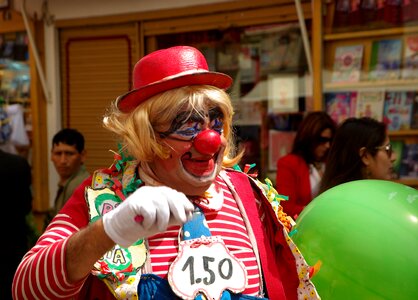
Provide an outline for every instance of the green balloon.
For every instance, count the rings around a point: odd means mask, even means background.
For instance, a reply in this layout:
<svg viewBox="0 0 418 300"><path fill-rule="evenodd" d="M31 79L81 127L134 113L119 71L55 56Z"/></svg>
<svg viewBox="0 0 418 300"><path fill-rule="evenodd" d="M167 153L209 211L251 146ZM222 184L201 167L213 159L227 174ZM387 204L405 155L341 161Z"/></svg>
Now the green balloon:
<svg viewBox="0 0 418 300"><path fill-rule="evenodd" d="M312 279L322 300L349 299L364 300L385 299L395 300L409 299L418 299L418 191L405 185L389 181L377 180L358 180L339 185L325 192L314 199L301 213L296 221L295 230L292 238L305 258L309 265L313 265L320 260L322 263L321 267Z"/></svg>

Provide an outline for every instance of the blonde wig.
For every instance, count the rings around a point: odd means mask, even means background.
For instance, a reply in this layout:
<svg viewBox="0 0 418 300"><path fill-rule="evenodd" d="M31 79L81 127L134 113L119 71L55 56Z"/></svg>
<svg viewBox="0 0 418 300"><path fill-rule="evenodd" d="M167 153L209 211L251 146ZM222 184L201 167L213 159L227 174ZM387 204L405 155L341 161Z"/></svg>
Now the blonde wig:
<svg viewBox="0 0 418 300"><path fill-rule="evenodd" d="M123 151L127 154L133 156L136 160L142 164L146 164L154 160L156 156L164 159L169 157L169 149L162 143L158 133L168 130L174 119L182 112L187 111L194 112L199 112L213 108L218 107L222 113L224 125L223 130L223 135L228 142L223 160L223 167L230 167L238 163L243 155L243 150L237 155L234 140L234 134L232 128L232 119L234 111L228 94L224 91L216 87L205 85L194 85L174 89L155 95L139 105L132 111L128 113L121 112L117 107L115 103L110 107L103 120L104 127L119 136Z"/></svg>

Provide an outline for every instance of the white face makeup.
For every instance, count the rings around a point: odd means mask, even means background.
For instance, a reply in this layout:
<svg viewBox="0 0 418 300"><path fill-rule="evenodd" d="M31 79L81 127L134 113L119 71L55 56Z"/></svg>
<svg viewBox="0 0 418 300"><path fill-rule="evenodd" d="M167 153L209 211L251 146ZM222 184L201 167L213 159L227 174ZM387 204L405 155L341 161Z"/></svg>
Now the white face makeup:
<svg viewBox="0 0 418 300"><path fill-rule="evenodd" d="M189 195L202 195L209 187L220 172L224 153L226 145L226 141L222 134L223 130L223 120L221 112L217 109L212 109L208 111L192 112L186 112L179 115L173 122L169 130L160 134L162 142L171 149L169 158L165 159L158 158L150 165L154 173L160 182L170 187ZM212 133L207 135L208 131Z"/></svg>

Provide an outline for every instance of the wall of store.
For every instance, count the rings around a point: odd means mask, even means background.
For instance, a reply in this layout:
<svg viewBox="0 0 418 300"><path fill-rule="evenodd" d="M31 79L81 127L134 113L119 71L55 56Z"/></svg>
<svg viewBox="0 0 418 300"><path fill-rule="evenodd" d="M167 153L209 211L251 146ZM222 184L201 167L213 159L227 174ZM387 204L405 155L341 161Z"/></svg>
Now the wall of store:
<svg viewBox="0 0 418 300"><path fill-rule="evenodd" d="M17 11L21 9L22 3L25 3L27 10L32 16L35 12L38 16L42 16L42 3L47 2L50 13L54 16L56 20L93 17L99 16L123 14L127 13L151 11L169 8L177 8L215 3L229 2L238 1L236 0L179 0L175 1L171 0L160 0L156 1L142 0L66 0L51 0L47 1L43 0L32 0L28 1L18 0L12 0L13 6Z"/></svg>

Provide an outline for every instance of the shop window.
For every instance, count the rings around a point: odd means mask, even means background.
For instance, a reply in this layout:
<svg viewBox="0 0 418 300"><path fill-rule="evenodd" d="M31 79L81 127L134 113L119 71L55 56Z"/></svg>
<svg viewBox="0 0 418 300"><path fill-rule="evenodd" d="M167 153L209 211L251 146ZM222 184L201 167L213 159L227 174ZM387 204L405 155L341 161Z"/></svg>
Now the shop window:
<svg viewBox="0 0 418 300"><path fill-rule="evenodd" d="M0 144L1 149L7 152L24 155L28 159L30 142L29 137L31 130L30 97L30 69L28 63L28 43L26 33L21 32L0 35L0 103L1 125L0 129L1 133Z"/></svg>

